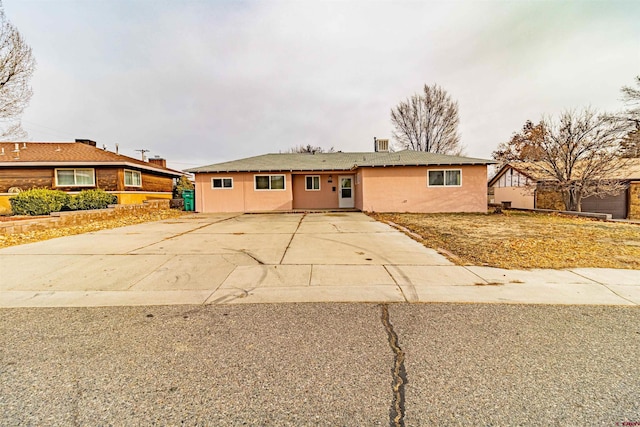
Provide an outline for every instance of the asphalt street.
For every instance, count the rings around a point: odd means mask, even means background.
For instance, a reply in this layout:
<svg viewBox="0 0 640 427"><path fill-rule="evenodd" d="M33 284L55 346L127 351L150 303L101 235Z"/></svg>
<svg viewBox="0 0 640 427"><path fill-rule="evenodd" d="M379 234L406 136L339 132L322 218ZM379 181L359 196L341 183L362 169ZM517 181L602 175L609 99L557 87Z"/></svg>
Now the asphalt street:
<svg viewBox="0 0 640 427"><path fill-rule="evenodd" d="M17 308L0 310L0 424L5 425L71 425L353 426L502 425L623 425L640 421L640 311L638 307L480 304L371 304L297 304L189 305L157 306L64 308Z"/></svg>

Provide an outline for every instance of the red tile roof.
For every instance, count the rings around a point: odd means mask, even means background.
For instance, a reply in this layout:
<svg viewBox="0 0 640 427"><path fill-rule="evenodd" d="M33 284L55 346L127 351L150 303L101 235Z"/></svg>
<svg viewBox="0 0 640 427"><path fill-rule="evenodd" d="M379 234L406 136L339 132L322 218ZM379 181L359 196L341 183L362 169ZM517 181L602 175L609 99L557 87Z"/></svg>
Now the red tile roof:
<svg viewBox="0 0 640 427"><path fill-rule="evenodd" d="M85 143L74 142L0 142L0 167L23 166L58 166L67 165L71 166L82 165L120 165L139 168L176 176L184 175L182 172L139 160L123 155L101 149Z"/></svg>

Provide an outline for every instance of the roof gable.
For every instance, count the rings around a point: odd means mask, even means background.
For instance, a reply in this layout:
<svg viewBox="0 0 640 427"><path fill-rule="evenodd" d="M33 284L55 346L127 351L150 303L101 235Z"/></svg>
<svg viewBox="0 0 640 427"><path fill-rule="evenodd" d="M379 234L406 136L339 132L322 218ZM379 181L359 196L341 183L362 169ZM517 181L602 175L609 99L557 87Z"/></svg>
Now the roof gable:
<svg viewBox="0 0 640 427"><path fill-rule="evenodd" d="M555 179L548 172L543 169L539 162L512 162L506 164L498 171L494 177L490 179L488 185L493 186L509 169L513 169L535 181L550 181ZM607 177L608 179L631 180L635 180L640 179L640 158L621 159L622 163L615 173Z"/></svg>

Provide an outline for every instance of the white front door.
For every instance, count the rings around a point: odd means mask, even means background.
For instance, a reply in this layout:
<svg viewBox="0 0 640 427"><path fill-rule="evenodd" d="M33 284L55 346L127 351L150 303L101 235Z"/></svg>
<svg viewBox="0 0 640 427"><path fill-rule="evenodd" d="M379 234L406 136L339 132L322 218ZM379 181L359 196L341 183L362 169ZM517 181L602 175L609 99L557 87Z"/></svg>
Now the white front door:
<svg viewBox="0 0 640 427"><path fill-rule="evenodd" d="M353 176L339 176L339 208L353 208L355 205L354 201L353 184Z"/></svg>

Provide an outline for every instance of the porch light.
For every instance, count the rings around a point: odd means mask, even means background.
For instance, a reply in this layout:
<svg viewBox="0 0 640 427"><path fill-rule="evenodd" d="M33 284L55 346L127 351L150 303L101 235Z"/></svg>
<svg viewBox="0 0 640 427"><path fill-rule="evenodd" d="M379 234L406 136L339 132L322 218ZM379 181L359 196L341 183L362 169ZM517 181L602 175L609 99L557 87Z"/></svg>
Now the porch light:
<svg viewBox="0 0 640 427"><path fill-rule="evenodd" d="M329 175L328 179L328 183L332 183L332 175Z"/></svg>

